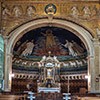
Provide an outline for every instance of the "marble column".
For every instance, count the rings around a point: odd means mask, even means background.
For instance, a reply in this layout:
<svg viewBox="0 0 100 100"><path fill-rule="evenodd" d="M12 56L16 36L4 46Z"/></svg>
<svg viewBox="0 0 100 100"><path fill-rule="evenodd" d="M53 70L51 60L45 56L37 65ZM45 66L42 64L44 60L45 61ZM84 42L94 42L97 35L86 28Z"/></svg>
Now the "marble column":
<svg viewBox="0 0 100 100"><path fill-rule="evenodd" d="M98 91L96 91L100 93L100 27L98 23L98 28L96 29L96 32L97 32L97 37L98 37L98 52L99 52L98 57L99 57L99 61L98 62L99 62L98 69L97 70L98 70L98 75L97 76L99 78L99 82L97 83L98 84L96 88L98 88ZM99 23L99 22L98 22Z"/></svg>

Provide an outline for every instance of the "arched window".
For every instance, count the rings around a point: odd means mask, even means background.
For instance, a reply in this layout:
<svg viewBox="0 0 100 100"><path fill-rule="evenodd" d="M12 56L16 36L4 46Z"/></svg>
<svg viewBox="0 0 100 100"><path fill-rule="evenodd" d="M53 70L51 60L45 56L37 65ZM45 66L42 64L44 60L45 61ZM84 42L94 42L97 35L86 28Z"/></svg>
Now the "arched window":
<svg viewBox="0 0 100 100"><path fill-rule="evenodd" d="M4 79L3 81L4 75L4 41L2 36L0 34L0 91L2 91L3 87L3 83Z"/></svg>

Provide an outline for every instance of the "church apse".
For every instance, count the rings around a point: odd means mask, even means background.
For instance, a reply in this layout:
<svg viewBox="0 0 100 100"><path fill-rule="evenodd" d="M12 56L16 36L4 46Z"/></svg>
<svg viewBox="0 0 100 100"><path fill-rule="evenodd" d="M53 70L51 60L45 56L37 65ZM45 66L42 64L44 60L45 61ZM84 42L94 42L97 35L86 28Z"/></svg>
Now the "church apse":
<svg viewBox="0 0 100 100"><path fill-rule="evenodd" d="M15 72L19 73L20 72L25 74L27 73L31 73L37 76L35 78L37 80L39 80L40 76L39 76L41 71L40 70L40 65L39 63L43 57L44 56L48 57L50 52L50 56L52 57L56 56L60 63L61 62L59 72L59 78L62 82L62 77L60 77L62 75L66 75L71 73L75 74L76 73L87 73L87 58L86 60L87 55L87 51L83 43L79 37L78 37L74 34L67 30L61 28L55 27L42 27L30 31L25 34L19 39L15 45L14 49L13 50L13 63L12 65L13 73ZM50 69L47 70L47 76L49 77L51 75L52 71L51 67ZM34 77L32 78L34 79Z"/></svg>

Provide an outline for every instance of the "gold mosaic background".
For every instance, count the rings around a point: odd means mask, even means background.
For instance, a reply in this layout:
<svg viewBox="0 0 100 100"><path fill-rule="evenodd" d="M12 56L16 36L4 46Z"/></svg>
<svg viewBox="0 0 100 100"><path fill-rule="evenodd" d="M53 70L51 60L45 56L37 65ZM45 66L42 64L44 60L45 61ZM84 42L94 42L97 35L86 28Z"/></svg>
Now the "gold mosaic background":
<svg viewBox="0 0 100 100"><path fill-rule="evenodd" d="M73 0L75 1L67 0L49 0L17 0L7 0L3 1L3 0L1 2L1 33L4 35L9 35L11 31L22 24L34 19L42 18L43 17L47 17L47 15L44 10L46 6L47 5L51 3L55 5L57 9L56 13L53 15L55 19L56 18L60 18L70 20L84 26L86 28L91 32L94 37L96 37L96 29L99 28L100 28L100 13L99 8L100 10L100 5L98 0L93 1L87 0L89 1L85 1ZM33 12L31 16L28 15L27 10L29 6L32 6L34 11ZM17 10L16 12L15 8L18 8L20 12L19 15L15 15L17 14Z"/></svg>

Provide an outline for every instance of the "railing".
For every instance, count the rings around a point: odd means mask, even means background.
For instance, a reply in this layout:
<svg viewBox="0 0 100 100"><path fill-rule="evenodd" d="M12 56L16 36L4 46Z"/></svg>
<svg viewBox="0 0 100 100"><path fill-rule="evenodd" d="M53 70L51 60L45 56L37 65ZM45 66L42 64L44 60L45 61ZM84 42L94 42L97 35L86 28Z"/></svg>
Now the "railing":
<svg viewBox="0 0 100 100"><path fill-rule="evenodd" d="M60 93L60 88L50 88L42 87L38 87L38 91L39 93L43 91L44 93L48 93L49 92L53 93L57 92Z"/></svg>

